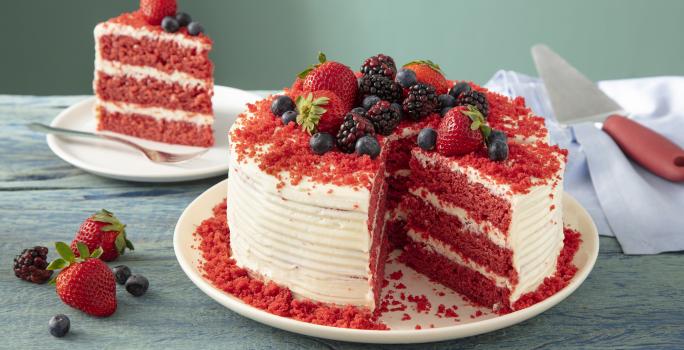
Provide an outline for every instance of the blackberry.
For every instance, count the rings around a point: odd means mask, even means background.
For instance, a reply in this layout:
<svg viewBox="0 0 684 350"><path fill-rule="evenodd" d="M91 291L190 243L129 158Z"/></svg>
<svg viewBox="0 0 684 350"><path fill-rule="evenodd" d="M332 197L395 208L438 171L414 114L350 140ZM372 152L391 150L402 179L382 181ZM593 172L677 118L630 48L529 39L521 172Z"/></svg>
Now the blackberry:
<svg viewBox="0 0 684 350"><path fill-rule="evenodd" d="M27 281L41 284L47 282L52 275L53 271L45 269L48 265L47 256L48 252L48 248L39 246L29 249L24 249L21 254L16 256L14 259L14 265L13 269L16 276Z"/></svg>
<svg viewBox="0 0 684 350"><path fill-rule="evenodd" d="M417 83L408 89L408 95L403 102L403 110L412 120L419 120L434 112L439 107L439 103L437 95L433 86L421 83Z"/></svg>
<svg viewBox="0 0 684 350"><path fill-rule="evenodd" d="M489 110L488 102L485 95L478 91L471 90L462 92L456 100L456 106L464 106L471 105L478 109L482 114L486 118L487 118Z"/></svg>
<svg viewBox="0 0 684 350"><path fill-rule="evenodd" d="M401 117L395 108L392 108L391 103L387 101L380 101L371 107L367 112L365 116L369 119L374 126L377 133L385 136L390 135L401 121Z"/></svg>
<svg viewBox="0 0 684 350"><path fill-rule="evenodd" d="M337 135L336 139L338 147L345 153L354 153L356 141L366 135L375 135L374 125L368 119L361 115L349 112L345 117Z"/></svg>
<svg viewBox="0 0 684 350"><path fill-rule="evenodd" d="M382 75L387 77L391 79L395 78L397 71L395 63L393 59L389 56L382 54L378 54L378 55L367 58L362 65L360 70L363 75Z"/></svg>
<svg viewBox="0 0 684 350"><path fill-rule="evenodd" d="M366 75L361 78L359 87L362 98L370 95L374 95L378 97L382 100L393 102L401 100L403 90L400 85L384 75L375 74L377 75Z"/></svg>

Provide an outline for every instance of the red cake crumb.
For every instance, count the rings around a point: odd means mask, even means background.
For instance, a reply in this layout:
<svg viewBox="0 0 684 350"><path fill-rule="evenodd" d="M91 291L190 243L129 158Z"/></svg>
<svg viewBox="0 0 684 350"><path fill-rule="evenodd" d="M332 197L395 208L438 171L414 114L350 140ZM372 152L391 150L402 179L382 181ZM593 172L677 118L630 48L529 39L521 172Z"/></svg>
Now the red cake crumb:
<svg viewBox="0 0 684 350"><path fill-rule="evenodd" d="M390 279L394 280L398 280L402 278L403 277L403 273L402 270L399 270L394 272L389 275Z"/></svg>
<svg viewBox="0 0 684 350"><path fill-rule="evenodd" d="M417 325L414 327L417 331L418 330L422 329L421 325Z"/></svg>
<svg viewBox="0 0 684 350"><path fill-rule="evenodd" d="M413 318L408 314L404 313L401 320L403 321L410 320Z"/></svg>
<svg viewBox="0 0 684 350"><path fill-rule="evenodd" d="M413 295L409 295L408 297L408 301L416 304L416 309L418 313L423 312L428 313L431 309L431 304L425 295L421 295L417 296Z"/></svg>
<svg viewBox="0 0 684 350"><path fill-rule="evenodd" d="M443 292L441 291L437 293L439 297L440 296L444 296L447 295Z"/></svg>
<svg viewBox="0 0 684 350"><path fill-rule="evenodd" d="M290 290L273 283L267 283L250 277L245 269L238 267L235 262L230 256L230 236L226 218L226 201L216 205L213 210L214 216L203 221L193 234L198 239L203 261L200 265L204 277L210 281L216 287L239 298L247 304L277 315L315 324L347 328L383 330L388 329L385 325L374 320L373 316L368 310L351 306L340 306L328 305L308 300L299 300L294 298Z"/></svg>
<svg viewBox="0 0 684 350"><path fill-rule="evenodd" d="M406 298L406 296L404 292L401 292L400 294L400 298L401 300L405 300Z"/></svg>
<svg viewBox="0 0 684 350"><path fill-rule="evenodd" d="M115 18L110 19L108 22L126 25L136 28L144 28L149 31L157 33L163 33L164 31L162 27L158 25L153 25L149 24L140 11L135 11L130 13L125 13ZM193 36L188 33L187 27L182 27L173 35L181 35L186 38L198 41L200 41L205 44L211 45L212 41L206 34L200 33L199 35Z"/></svg>
<svg viewBox="0 0 684 350"><path fill-rule="evenodd" d="M395 289L406 289L406 287L403 283L399 283L394 285Z"/></svg>

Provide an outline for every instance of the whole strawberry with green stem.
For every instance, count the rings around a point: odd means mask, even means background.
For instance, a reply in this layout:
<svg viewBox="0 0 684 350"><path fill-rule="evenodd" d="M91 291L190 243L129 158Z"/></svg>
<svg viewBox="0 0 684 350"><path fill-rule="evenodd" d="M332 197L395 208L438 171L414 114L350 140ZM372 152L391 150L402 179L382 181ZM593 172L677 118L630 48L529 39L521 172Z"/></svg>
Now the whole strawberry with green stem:
<svg viewBox="0 0 684 350"><path fill-rule="evenodd" d="M353 71L347 66L341 63L333 61L328 61L325 53L319 52L318 63L314 65L310 66L298 75L299 78L304 80L303 87L303 92L312 92L322 90L332 91L336 95L342 100L345 111L349 111L354 106L356 99L358 87L357 79Z"/></svg>
<svg viewBox="0 0 684 350"><path fill-rule="evenodd" d="M429 85L434 87L438 95L446 94L450 87L449 83L442 72L440 66L430 60L414 60L404 65L403 68L412 70L416 74L416 78L418 82Z"/></svg>
<svg viewBox="0 0 684 350"><path fill-rule="evenodd" d="M455 107L448 111L443 118L438 127L436 144L438 153L445 156L458 156L473 152L483 148L485 144L484 142L490 134L491 130L484 117L478 109L473 106Z"/></svg>
<svg viewBox="0 0 684 350"><path fill-rule="evenodd" d="M128 240L126 236L125 225L112 213L104 209L102 209L91 216L82 223L71 244L71 249L75 254L79 254L77 247L77 242L82 242L92 251L101 247L103 252L100 258L105 261L113 261L120 255L124 254L125 249L135 250L132 242Z"/></svg>
<svg viewBox="0 0 684 350"><path fill-rule="evenodd" d="M91 253L86 245L80 242L76 244L79 254L78 258L65 242L55 242L56 250L61 257L51 262L46 269L51 270L61 269L60 273L49 282L56 285L56 291L61 300L66 304L93 316L106 317L114 313L117 307L115 278L112 271L103 261L98 258L103 252L101 248L97 248Z"/></svg>

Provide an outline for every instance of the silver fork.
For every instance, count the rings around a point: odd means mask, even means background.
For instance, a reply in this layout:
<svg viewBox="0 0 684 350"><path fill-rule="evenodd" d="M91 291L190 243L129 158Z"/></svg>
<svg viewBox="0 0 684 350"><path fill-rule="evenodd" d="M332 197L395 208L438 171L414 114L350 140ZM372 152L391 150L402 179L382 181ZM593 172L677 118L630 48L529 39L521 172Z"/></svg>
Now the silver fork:
<svg viewBox="0 0 684 350"><path fill-rule="evenodd" d="M209 149L207 148L198 152L183 154L179 154L160 151L147 148L126 139L114 136L74 130L54 127L39 123L31 123L26 126L33 131L59 135L87 137L104 139L114 141L132 147L141 152L151 161L157 163L176 163L186 161L194 158L206 153Z"/></svg>

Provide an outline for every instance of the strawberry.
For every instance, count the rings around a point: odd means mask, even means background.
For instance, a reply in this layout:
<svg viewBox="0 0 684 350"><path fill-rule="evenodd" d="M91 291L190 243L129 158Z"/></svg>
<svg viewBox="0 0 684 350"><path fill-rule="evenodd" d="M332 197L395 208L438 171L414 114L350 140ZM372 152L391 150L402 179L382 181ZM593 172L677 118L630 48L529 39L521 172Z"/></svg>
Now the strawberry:
<svg viewBox="0 0 684 350"><path fill-rule="evenodd" d="M74 253L78 255L77 242L83 242L91 251L102 246L103 252L101 259L105 261L113 261L120 255L124 254L126 248L134 250L133 244L126 238L125 226L110 212L104 209L91 216L82 223L71 244L71 248Z"/></svg>
<svg viewBox="0 0 684 350"><path fill-rule="evenodd" d="M312 92L306 93L298 97L296 101L297 109L298 113L297 118L297 124L301 125L303 129L311 134L318 132L326 132L334 135L338 130L343 121L346 109L342 101L333 91L321 90Z"/></svg>
<svg viewBox="0 0 684 350"><path fill-rule="evenodd" d="M477 150L483 147L484 141L491 131L491 128L486 123L484 117L478 110L471 106L466 107L456 107L447 112L439 125L437 133L437 151L444 156L454 156L463 155Z"/></svg>
<svg viewBox="0 0 684 350"><path fill-rule="evenodd" d="M148 23L152 25L159 25L164 17L169 16L176 16L177 5L176 0L140 0L140 10L143 16Z"/></svg>
<svg viewBox="0 0 684 350"><path fill-rule="evenodd" d="M430 85L435 88L438 95L446 94L448 91L450 86L447 80L444 76L439 66L430 60L413 60L402 67L409 69L415 72L418 82Z"/></svg>
<svg viewBox="0 0 684 350"><path fill-rule="evenodd" d="M357 79L353 71L348 67L340 63L333 61L327 61L326 57L323 53L319 53L319 64L311 66L297 76L304 80L303 89L306 92L312 92L322 90L328 90L333 92L342 100L345 110L348 111L354 106L356 99L358 86Z"/></svg>
<svg viewBox="0 0 684 350"><path fill-rule="evenodd" d="M56 249L61 257L51 262L47 269L52 270L61 269L60 273L50 282L56 284L56 291L61 300L66 304L93 316L106 317L112 315L117 309L116 291L116 284L114 274L104 262L98 258L102 252L101 247L90 253L86 245L80 242L76 245L81 256L77 258L66 243L56 242Z"/></svg>

